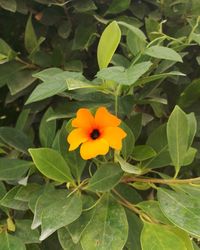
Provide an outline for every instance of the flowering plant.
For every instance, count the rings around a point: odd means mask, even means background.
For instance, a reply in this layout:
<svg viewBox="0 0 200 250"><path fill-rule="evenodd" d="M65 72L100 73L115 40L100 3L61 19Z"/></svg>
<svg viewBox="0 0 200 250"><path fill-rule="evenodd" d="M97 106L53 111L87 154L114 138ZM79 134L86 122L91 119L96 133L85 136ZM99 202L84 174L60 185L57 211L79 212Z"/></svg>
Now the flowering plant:
<svg viewBox="0 0 200 250"><path fill-rule="evenodd" d="M169 1L142 1L118 0L106 1L78 0L74 1L50 0L0 0L1 12L0 65L0 112L4 111L0 117L0 173L0 250L44 250L48 249L81 250L198 250L200 234L199 167L200 160L199 153L200 122L199 101L199 59L198 52L200 41L199 11L200 7L199 0ZM26 28L23 24L27 16ZM24 36L24 47L21 40Z"/></svg>

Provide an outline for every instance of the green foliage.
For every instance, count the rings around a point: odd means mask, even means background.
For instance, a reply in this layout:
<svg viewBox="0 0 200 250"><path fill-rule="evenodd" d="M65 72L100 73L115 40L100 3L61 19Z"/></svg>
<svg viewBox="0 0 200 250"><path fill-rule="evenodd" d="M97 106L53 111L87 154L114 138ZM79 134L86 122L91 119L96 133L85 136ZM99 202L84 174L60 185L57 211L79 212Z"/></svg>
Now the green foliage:
<svg viewBox="0 0 200 250"><path fill-rule="evenodd" d="M161 1L151 0L146 1L122 0L99 1L95 0L76 0L72 1L56 0L0 0L1 15L0 54L0 250L44 250L48 249L81 250L162 250L199 250L200 226L200 183L199 156L200 144L200 78L199 71L200 59L199 55L200 37L200 0ZM110 113L122 120L119 126L127 135L122 141L122 150L110 149L106 155L100 155L87 161L81 158L80 149L69 151L68 136L73 129L72 122L79 108L87 108L94 114L99 107L106 107Z"/></svg>

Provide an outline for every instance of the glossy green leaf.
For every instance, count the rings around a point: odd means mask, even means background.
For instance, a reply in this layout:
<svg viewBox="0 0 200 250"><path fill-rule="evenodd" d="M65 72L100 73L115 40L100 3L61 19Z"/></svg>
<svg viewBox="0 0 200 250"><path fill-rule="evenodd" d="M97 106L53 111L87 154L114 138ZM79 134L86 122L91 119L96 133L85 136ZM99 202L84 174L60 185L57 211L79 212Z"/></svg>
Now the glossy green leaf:
<svg viewBox="0 0 200 250"><path fill-rule="evenodd" d="M25 41L25 47L29 54L31 54L35 48L36 48L38 43L36 34L35 33L32 23L32 15L29 16L29 17L26 25L24 43Z"/></svg>
<svg viewBox="0 0 200 250"><path fill-rule="evenodd" d="M95 209L96 209L95 213L90 223L87 227L82 236L81 241L82 248L85 250L94 250L92 249L101 250L108 250L106 249L115 250L121 250L125 244L128 236L128 225L126 215L123 207L114 199L107 193L98 204Z"/></svg>
<svg viewBox="0 0 200 250"><path fill-rule="evenodd" d="M37 149L29 149L29 153L31 154L32 159L39 171L47 177L54 180L62 183L63 182L69 182L73 180L68 166L63 157L56 151L52 149L48 148L39 148Z"/></svg>
<svg viewBox="0 0 200 250"><path fill-rule="evenodd" d="M56 122L55 120L51 121L47 121L47 120L54 112L52 108L48 108L43 117L40 124L39 131L39 135L42 147L51 147L55 136L56 130Z"/></svg>
<svg viewBox="0 0 200 250"><path fill-rule="evenodd" d="M22 177L30 168L34 166L32 162L23 160L16 159L0 158L0 180L16 180Z"/></svg>
<svg viewBox="0 0 200 250"><path fill-rule="evenodd" d="M89 181L87 188L89 190L97 192L104 192L109 190L113 188L120 180L123 174L123 172L119 166L118 164L106 163L108 164L103 164L100 166L99 167L95 173L91 178Z"/></svg>
<svg viewBox="0 0 200 250"><path fill-rule="evenodd" d="M195 114L193 113L189 113L191 114L187 114L187 115L189 130L188 146L189 148L192 145L195 135L197 131L197 122L195 116Z"/></svg>
<svg viewBox="0 0 200 250"><path fill-rule="evenodd" d="M189 131L188 120L186 114L177 106L176 106L170 116L167 125L167 135L169 151L172 161L176 171L176 176L184 162L185 155L188 149Z"/></svg>
<svg viewBox="0 0 200 250"><path fill-rule="evenodd" d="M0 250L26 250L26 248L23 242L19 238L12 235L6 232L2 232L1 234L0 232L0 240L1 244L0 246Z"/></svg>
<svg viewBox="0 0 200 250"><path fill-rule="evenodd" d="M45 239L53 233L60 228L65 226L73 222L74 221L81 215L82 211L82 201L80 197L76 195L74 195L69 197L55 202L43 210L41 221L42 221L42 230L40 238L40 240L44 240Z"/></svg>
<svg viewBox="0 0 200 250"><path fill-rule="evenodd" d="M97 50L97 56L99 67L100 69L105 68L107 67L111 60L119 44L121 37L121 32L119 27L116 21L114 21L108 25L103 32L100 39Z"/></svg>
<svg viewBox="0 0 200 250"><path fill-rule="evenodd" d="M162 250L160 249L167 250L187 250L187 246L186 246L181 238L177 235L168 227L156 224L144 223L144 225L141 236L141 241L142 249L145 250L149 250L149 245L151 245L151 248L155 250Z"/></svg>
<svg viewBox="0 0 200 250"><path fill-rule="evenodd" d="M156 156L156 154L155 150L151 147L147 145L137 145L139 146L135 146L132 153L132 158L138 161L141 161L146 160L155 156Z"/></svg>
<svg viewBox="0 0 200 250"><path fill-rule="evenodd" d="M182 59L180 55L174 50L173 49L162 46L155 45L157 46L152 46L148 48L144 51L145 54L150 56L153 57L161 59L169 60L178 62L182 62Z"/></svg>
<svg viewBox="0 0 200 250"><path fill-rule="evenodd" d="M200 236L200 201L197 197L195 198L186 194L178 192L179 193L166 189L161 188L163 189L159 189L158 194L158 199L160 206L161 209L167 218L174 224L185 231L189 233L198 237Z"/></svg>

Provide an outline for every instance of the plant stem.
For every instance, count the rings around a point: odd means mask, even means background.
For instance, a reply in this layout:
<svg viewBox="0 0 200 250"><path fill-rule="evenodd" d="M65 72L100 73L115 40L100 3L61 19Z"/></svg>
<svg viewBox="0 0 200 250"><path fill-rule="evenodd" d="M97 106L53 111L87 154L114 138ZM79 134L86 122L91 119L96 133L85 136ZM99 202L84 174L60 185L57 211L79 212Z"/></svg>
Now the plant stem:
<svg viewBox="0 0 200 250"><path fill-rule="evenodd" d="M150 183L167 184L188 184L196 182L200 182L200 177L187 179L166 179L150 178L145 178L129 177L124 177L122 180L122 182L126 183L133 182L141 182Z"/></svg>

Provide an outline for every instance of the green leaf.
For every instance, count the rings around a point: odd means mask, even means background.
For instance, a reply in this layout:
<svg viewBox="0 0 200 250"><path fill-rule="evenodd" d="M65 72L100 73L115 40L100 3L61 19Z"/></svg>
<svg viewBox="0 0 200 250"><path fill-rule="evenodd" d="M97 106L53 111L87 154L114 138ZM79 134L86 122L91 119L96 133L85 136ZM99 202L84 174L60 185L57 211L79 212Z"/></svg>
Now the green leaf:
<svg viewBox="0 0 200 250"><path fill-rule="evenodd" d="M2 205L2 206L17 210L25 211L28 210L28 206L26 202L20 201L15 199L15 196L19 190L20 186L15 186L14 188L10 189L0 201L0 205Z"/></svg>
<svg viewBox="0 0 200 250"><path fill-rule="evenodd" d="M150 201L143 201L137 204L137 208L138 207L144 211L149 217L156 221L160 223L167 224L171 224L171 223L165 216L161 210L159 206L159 205L158 201L152 200L148 200Z"/></svg>
<svg viewBox="0 0 200 250"><path fill-rule="evenodd" d="M37 79L31 76L35 71L36 70L24 69L14 73L12 80L13 81L8 81L8 83L7 84L10 91L11 95L15 95L29 86Z"/></svg>
<svg viewBox="0 0 200 250"><path fill-rule="evenodd" d="M155 156L156 156L156 153L153 148L147 145L137 145L139 146L135 146L133 150L132 155L131 155L135 160L140 161L146 160Z"/></svg>
<svg viewBox="0 0 200 250"><path fill-rule="evenodd" d="M135 139L136 140L137 140L141 132L142 128L142 114L140 113L136 113L136 114L130 117L130 119L126 120L126 123L128 126L132 131L134 135Z"/></svg>
<svg viewBox="0 0 200 250"><path fill-rule="evenodd" d="M65 182L69 182L73 181L69 168L67 164L61 155L56 151L52 149L46 148L41 148L37 149L29 149L29 153L30 153L34 163L41 173L48 177L49 178L62 183Z"/></svg>
<svg viewBox="0 0 200 250"><path fill-rule="evenodd" d="M192 145L195 135L197 131L197 122L195 116L195 114L193 113L189 113L191 114L187 114L187 115L189 130L188 146L189 148Z"/></svg>
<svg viewBox="0 0 200 250"><path fill-rule="evenodd" d="M167 125L167 135L169 151L171 159L176 171L176 176L184 162L185 155L188 149L189 132L188 121L186 114L177 106L176 106L170 116Z"/></svg>
<svg viewBox="0 0 200 250"><path fill-rule="evenodd" d="M128 250L141 250L140 237L142 229L142 221L136 214L131 211L127 209L126 212L129 228L128 238L126 244L126 248L127 246ZM133 247L134 245L134 249Z"/></svg>
<svg viewBox="0 0 200 250"><path fill-rule="evenodd" d="M99 167L95 173L91 178L89 181L87 188L89 190L96 192L104 192L109 190L113 188L120 180L123 174L123 172L119 166L118 164L106 163L108 164L103 164L100 166Z"/></svg>
<svg viewBox="0 0 200 250"><path fill-rule="evenodd" d="M1 233L0 234L0 243L1 241L0 249L3 250L26 250L26 248L23 242L18 238L10 234L9 235L6 231Z"/></svg>
<svg viewBox="0 0 200 250"><path fill-rule="evenodd" d="M109 7L107 11L106 10L106 14L116 14L124 11L129 8L129 6L131 2L130 0L122 0L124 1L118 0L112 0L111 4L109 4Z"/></svg>
<svg viewBox="0 0 200 250"><path fill-rule="evenodd" d="M197 197L195 198L181 192L176 192L166 189L163 188L158 190L158 199L160 206L161 209L167 218L174 224L178 227L191 234L195 236L200 237L200 201Z"/></svg>
<svg viewBox="0 0 200 250"><path fill-rule="evenodd" d="M82 211L82 201L80 197L76 195L74 195L67 198L61 199L60 200L55 202L51 205L44 209L42 215L42 230L40 238L41 241L45 239L53 233L60 228L65 226L73 222L74 221L81 215Z"/></svg>
<svg viewBox="0 0 200 250"><path fill-rule="evenodd" d="M148 62L142 62L137 64L133 64L127 69L124 68L120 66L115 66L101 69L97 74L97 77L104 80L109 80L114 81L120 84L125 85L131 85L135 83L142 75L148 71L152 64L150 61L146 61Z"/></svg>
<svg viewBox="0 0 200 250"><path fill-rule="evenodd" d="M29 17L26 25L24 43L25 41L25 47L28 53L31 54L35 48L36 48L38 44L37 37L34 30L32 23L32 15L29 16Z"/></svg>
<svg viewBox="0 0 200 250"><path fill-rule="evenodd" d="M17 8L17 5L16 0L8 0L10 1L6 0L0 0L0 6L6 10L13 12L16 12Z"/></svg>
<svg viewBox="0 0 200 250"><path fill-rule="evenodd" d="M162 250L160 249L167 250L187 250L187 248L182 239L171 230L170 231L170 227L166 227L161 225L156 224L144 223L144 225L141 236L141 241L142 249L145 250L149 250L149 245L151 245L151 248L155 250Z"/></svg>
<svg viewBox="0 0 200 250"><path fill-rule="evenodd" d="M79 80L84 80L85 79L80 72L75 72L63 71L59 73L58 70L55 68L50 69L52 70L45 70L34 75L35 76L44 79L44 82L38 85L31 94L26 102L26 104L27 104L45 99L63 92L68 88L67 83L67 79L71 79L73 78ZM58 73L54 73L57 72L58 72Z"/></svg>
<svg viewBox="0 0 200 250"><path fill-rule="evenodd" d="M22 240L24 244L36 243L40 243L39 238L39 231L37 230L33 230L31 229L31 225L32 221L27 219L19 220L15 220L16 230L14 234L16 236Z"/></svg>
<svg viewBox="0 0 200 250"><path fill-rule="evenodd" d="M4 141L5 143L19 151L27 154L27 149L31 147L32 147L32 143L30 139L21 131L15 128L9 127L0 127L0 139Z"/></svg>
<svg viewBox="0 0 200 250"><path fill-rule="evenodd" d="M127 41L126 39L127 45L131 53L135 56L139 53L143 52L145 48L146 44L146 42L142 40L137 36L130 30L127 33Z"/></svg>
<svg viewBox="0 0 200 250"><path fill-rule="evenodd" d="M17 119L16 126L14 126L18 129L23 131L26 126L26 125L30 111L30 109L23 109L20 113Z"/></svg>
<svg viewBox="0 0 200 250"><path fill-rule="evenodd" d="M41 121L39 129L39 134L41 145L44 147L51 147L55 136L56 130L56 122L55 120L51 121L48 122L47 120L54 112L52 108L50 106L45 113Z"/></svg>
<svg viewBox="0 0 200 250"><path fill-rule="evenodd" d="M67 228L69 232L74 243L77 244L80 240L83 233L92 219L95 211L95 209L90 209L89 208L95 205L96 200L95 200L90 196L82 195L83 204L83 212L79 218L68 226ZM85 208L86 210L85 212L84 210ZM88 208L89 210L87 210Z"/></svg>
<svg viewBox="0 0 200 250"><path fill-rule="evenodd" d="M200 96L200 79L197 79L195 80L187 86L181 94L179 98L178 99L178 104L179 106L185 108L183 107L188 107L190 106L198 100Z"/></svg>
<svg viewBox="0 0 200 250"><path fill-rule="evenodd" d="M116 21L114 21L108 25L103 32L100 39L97 50L97 56L99 67L100 69L105 68L107 67L111 60L119 44L121 37L121 32L119 27Z"/></svg>
<svg viewBox="0 0 200 250"><path fill-rule="evenodd" d="M138 167L131 164L127 162L121 157L118 155L116 155L116 158L119 163L121 167L124 172L130 173L138 175L142 174L142 170Z"/></svg>
<svg viewBox="0 0 200 250"><path fill-rule="evenodd" d="M182 62L182 59L180 55L174 50L170 48L156 45L157 46L152 46L148 48L144 51L145 54L150 56L153 57L161 59L169 60L178 62Z"/></svg>
<svg viewBox="0 0 200 250"><path fill-rule="evenodd" d="M140 42L142 42L146 43L146 37L142 31L138 28L132 25L122 21L118 21L118 24L124 27L125 27L133 33L138 38Z"/></svg>
<svg viewBox="0 0 200 250"><path fill-rule="evenodd" d="M184 159L183 166L185 166L189 165L193 162L197 152L197 149L192 147L190 147L186 153Z"/></svg>
<svg viewBox="0 0 200 250"><path fill-rule="evenodd" d="M82 236L81 241L82 248L85 250L93 249L98 250L121 250L125 244L127 239L128 233L128 225L126 215L123 207L114 199L107 193L98 204L95 209L95 213L90 223L87 227Z"/></svg>
<svg viewBox="0 0 200 250"><path fill-rule="evenodd" d="M124 158L126 159L132 154L135 144L135 138L133 133L131 129L127 126L125 122L122 122L120 126L121 126L122 129L126 132L127 136L123 139L122 144L122 149L121 151Z"/></svg>
<svg viewBox="0 0 200 250"><path fill-rule="evenodd" d="M32 162L23 160L16 159L0 158L0 180L17 180L23 176L30 168L30 167L34 166Z"/></svg>
<svg viewBox="0 0 200 250"><path fill-rule="evenodd" d="M67 228L63 227L58 230L58 238L61 245L64 250L82 250L82 248L80 244L80 243L75 244L72 240L72 239Z"/></svg>
<svg viewBox="0 0 200 250"><path fill-rule="evenodd" d="M85 12L93 10L96 10L97 8L95 4L92 0L86 0L84 1L80 1L74 2L73 7L74 5L75 10L78 12Z"/></svg>
<svg viewBox="0 0 200 250"><path fill-rule="evenodd" d="M18 72L26 67L26 66L22 64L15 61L11 61L3 64L0 64L0 87L4 86L6 84L12 84L13 81L16 82L16 76L17 72Z"/></svg>
<svg viewBox="0 0 200 250"><path fill-rule="evenodd" d="M166 128L166 124L164 124L154 130L153 131L149 136L147 141L146 144L152 147L156 152L157 153L156 156L151 159L142 163L144 167L153 169L154 168L158 168L166 166L171 164L171 159L168 151L167 138Z"/></svg>

